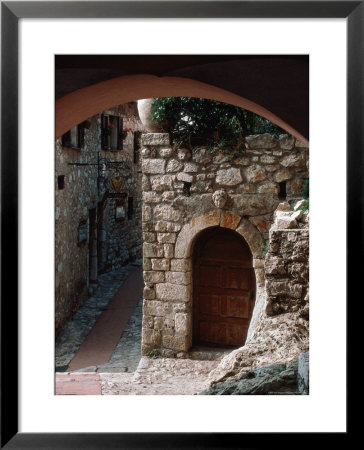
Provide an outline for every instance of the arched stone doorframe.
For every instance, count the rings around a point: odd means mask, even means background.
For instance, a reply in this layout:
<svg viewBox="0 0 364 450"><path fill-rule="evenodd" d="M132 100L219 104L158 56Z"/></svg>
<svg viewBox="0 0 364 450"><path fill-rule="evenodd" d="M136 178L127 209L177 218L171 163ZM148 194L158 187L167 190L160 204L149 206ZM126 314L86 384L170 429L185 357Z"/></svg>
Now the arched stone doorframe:
<svg viewBox="0 0 364 450"><path fill-rule="evenodd" d="M242 236L250 248L253 258L253 268L255 273L256 285L256 296L254 308L249 328L246 342L248 342L254 332L257 321L263 310L266 296L265 291L264 260L262 256L264 245L264 240L261 234L258 230L249 220L236 215L228 211L220 210L198 216L192 219L182 227L178 235L175 246L175 259L183 259L188 271L190 290L190 306L189 311L192 316L192 258L193 248L196 241L201 232L211 227L217 226L235 231ZM190 346L192 341L192 321L190 317L189 324L189 331L188 336Z"/></svg>
<svg viewBox="0 0 364 450"><path fill-rule="evenodd" d="M302 134L272 112L257 103L228 91L209 84L186 78L174 77L158 77L154 75L142 75L138 74L119 77L92 85L75 91L57 100L55 105L56 115L55 138L57 139L73 127L87 119L111 107L144 98L180 96L203 98L220 101L244 108L271 121L307 145L308 141Z"/></svg>

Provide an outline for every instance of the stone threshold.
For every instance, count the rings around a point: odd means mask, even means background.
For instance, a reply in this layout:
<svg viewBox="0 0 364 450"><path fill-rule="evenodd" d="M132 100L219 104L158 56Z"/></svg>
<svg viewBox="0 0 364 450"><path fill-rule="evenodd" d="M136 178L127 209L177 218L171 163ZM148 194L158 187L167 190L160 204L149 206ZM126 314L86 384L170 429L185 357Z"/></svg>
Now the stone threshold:
<svg viewBox="0 0 364 450"><path fill-rule="evenodd" d="M187 357L192 360L211 361L219 361L237 348L227 348L215 347L199 346L195 346L190 349L187 353Z"/></svg>

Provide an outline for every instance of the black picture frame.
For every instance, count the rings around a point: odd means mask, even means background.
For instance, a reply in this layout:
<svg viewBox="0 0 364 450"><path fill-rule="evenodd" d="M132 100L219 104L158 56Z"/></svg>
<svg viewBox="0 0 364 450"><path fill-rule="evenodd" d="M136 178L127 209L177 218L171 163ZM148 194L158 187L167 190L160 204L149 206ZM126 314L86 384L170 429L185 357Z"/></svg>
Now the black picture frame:
<svg viewBox="0 0 364 450"><path fill-rule="evenodd" d="M297 439L289 434L219 433L18 433L18 325L18 127L18 20L22 18L196 18L347 18L347 25L347 203L347 301L356 292L360 292L359 282L362 276L363 262L354 263L363 253L363 143L363 121L364 15L364 1L205 1L185 2L181 1L165 2L152 1L94 2L42 2L6 2L1 2L1 201L1 410L1 448L12 449L78 449L197 448L256 448L279 438L281 448L290 445ZM300 437L300 445L312 438L309 432ZM335 438L336 442L348 437L348 433L339 433ZM319 440L319 436L315 434L315 445Z"/></svg>

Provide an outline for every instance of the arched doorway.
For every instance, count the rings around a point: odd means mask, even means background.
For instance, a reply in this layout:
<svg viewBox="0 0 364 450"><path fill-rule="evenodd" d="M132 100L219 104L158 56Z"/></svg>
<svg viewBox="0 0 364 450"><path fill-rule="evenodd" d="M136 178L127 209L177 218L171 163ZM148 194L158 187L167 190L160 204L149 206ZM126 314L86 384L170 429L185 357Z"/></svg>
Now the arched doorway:
<svg viewBox="0 0 364 450"><path fill-rule="evenodd" d="M195 244L193 254L193 345L228 346L242 346L245 342L253 310L255 299L255 277L253 268L251 251L245 241L237 232L221 227L212 227L201 233Z"/></svg>

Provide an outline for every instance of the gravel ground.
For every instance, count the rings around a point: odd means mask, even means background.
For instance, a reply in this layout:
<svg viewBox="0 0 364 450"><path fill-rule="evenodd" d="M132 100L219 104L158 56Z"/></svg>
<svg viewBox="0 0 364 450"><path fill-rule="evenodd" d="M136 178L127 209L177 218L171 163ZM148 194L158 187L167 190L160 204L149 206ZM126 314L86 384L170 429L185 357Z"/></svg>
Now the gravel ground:
<svg viewBox="0 0 364 450"><path fill-rule="evenodd" d="M100 373L102 395L195 395L208 387L208 375L211 370L215 368L219 361L201 361L189 359L180 359L158 358L154 359L144 356L140 360L137 370L134 374L122 373Z"/></svg>

